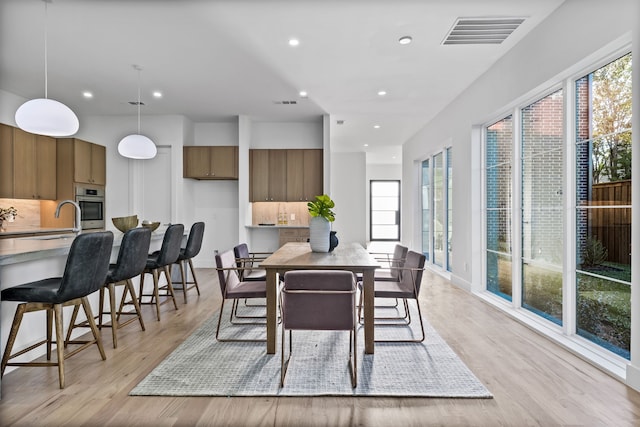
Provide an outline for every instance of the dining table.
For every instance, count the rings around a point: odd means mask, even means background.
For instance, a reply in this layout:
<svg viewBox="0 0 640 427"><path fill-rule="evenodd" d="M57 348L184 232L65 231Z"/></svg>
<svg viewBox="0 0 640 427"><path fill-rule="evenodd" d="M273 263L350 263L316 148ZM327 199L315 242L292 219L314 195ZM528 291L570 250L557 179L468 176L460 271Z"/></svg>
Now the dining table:
<svg viewBox="0 0 640 427"><path fill-rule="evenodd" d="M359 243L342 243L331 252L313 252L308 242L288 242L260 263L260 268L266 270L267 338L267 355L276 353L277 327L277 294L278 277L291 270L344 270L362 274L362 283L364 311L364 331L365 353L374 354L374 273L376 269L381 267L378 261Z"/></svg>

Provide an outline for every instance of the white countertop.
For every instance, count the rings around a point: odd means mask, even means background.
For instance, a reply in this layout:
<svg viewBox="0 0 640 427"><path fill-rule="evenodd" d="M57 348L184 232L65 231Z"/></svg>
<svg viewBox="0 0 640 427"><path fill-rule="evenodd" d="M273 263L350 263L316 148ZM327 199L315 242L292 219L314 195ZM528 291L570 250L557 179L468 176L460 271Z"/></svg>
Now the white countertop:
<svg viewBox="0 0 640 427"><path fill-rule="evenodd" d="M75 237L75 234L58 234L58 235L23 237L0 239L0 266L41 259L56 256L63 256L68 254L71 244ZM110 230L114 233L114 247L119 247L123 236L123 232ZM165 227L152 232L152 240L161 240L164 236Z"/></svg>

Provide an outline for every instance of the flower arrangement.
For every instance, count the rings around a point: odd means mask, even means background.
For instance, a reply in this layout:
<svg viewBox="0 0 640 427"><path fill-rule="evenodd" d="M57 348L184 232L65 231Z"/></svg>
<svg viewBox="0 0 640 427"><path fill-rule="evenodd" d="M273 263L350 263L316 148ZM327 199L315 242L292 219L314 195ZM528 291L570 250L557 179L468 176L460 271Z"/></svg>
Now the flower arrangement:
<svg viewBox="0 0 640 427"><path fill-rule="evenodd" d="M17 209L16 209L12 206L8 208L0 208L0 223L5 221L9 222L13 222L18 213Z"/></svg>
<svg viewBox="0 0 640 427"><path fill-rule="evenodd" d="M324 194L319 196L315 196L315 201L308 202L307 206L309 212L312 217L321 217L325 219L330 222L333 222L335 219L335 214L332 210L335 206L334 202L328 195Z"/></svg>

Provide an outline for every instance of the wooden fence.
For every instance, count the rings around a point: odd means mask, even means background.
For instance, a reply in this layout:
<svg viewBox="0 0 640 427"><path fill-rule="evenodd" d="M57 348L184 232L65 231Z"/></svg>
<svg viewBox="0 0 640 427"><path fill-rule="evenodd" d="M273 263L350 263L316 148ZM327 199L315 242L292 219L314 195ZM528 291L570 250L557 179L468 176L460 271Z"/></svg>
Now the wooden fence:
<svg viewBox="0 0 640 427"><path fill-rule="evenodd" d="M618 208L591 209L589 226L593 237L598 239L608 250L608 261L630 265L631 261L631 208ZM611 183L594 184L592 188L592 206L631 206L631 180L625 180Z"/></svg>

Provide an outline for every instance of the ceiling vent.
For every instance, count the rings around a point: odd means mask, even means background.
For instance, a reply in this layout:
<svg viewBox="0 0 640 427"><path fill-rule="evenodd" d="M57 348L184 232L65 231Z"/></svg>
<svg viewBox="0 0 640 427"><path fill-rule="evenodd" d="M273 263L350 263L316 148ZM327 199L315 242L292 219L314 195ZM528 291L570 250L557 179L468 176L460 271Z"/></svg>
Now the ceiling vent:
<svg viewBox="0 0 640 427"><path fill-rule="evenodd" d="M128 101L129 104L135 106L137 106L139 104L140 106L144 106L145 105L144 102L140 101L141 102L137 101Z"/></svg>
<svg viewBox="0 0 640 427"><path fill-rule="evenodd" d="M458 18L453 27L442 43L445 45L487 44L500 44L524 22L525 18Z"/></svg>
<svg viewBox="0 0 640 427"><path fill-rule="evenodd" d="M293 105L297 104L297 101L293 100L285 100L281 101L273 101L274 104L279 105Z"/></svg>

